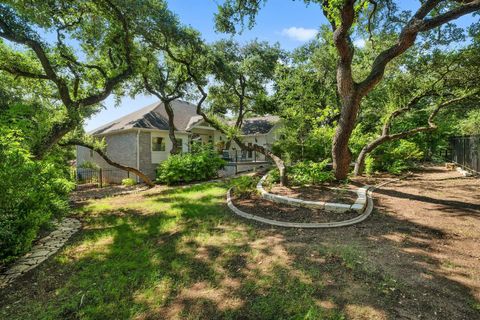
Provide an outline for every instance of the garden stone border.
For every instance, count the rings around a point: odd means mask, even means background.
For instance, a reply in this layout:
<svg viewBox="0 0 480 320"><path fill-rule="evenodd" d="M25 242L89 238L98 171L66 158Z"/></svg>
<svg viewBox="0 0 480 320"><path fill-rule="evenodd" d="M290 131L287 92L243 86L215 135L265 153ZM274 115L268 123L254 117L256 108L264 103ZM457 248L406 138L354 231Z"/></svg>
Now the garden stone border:
<svg viewBox="0 0 480 320"><path fill-rule="evenodd" d="M362 214L354 218L348 220L324 223L300 223L279 221L265 218L244 212L236 207L235 206L232 201L231 194L233 187L227 191L227 206L236 214L244 218L271 225L276 226L294 228L329 228L350 226L361 222L368 218L368 216L373 212L373 204L372 195L373 191L387 184L401 180L412 174L409 173L401 178L391 180L377 185L368 187L365 192L366 198L366 207Z"/></svg>
<svg viewBox="0 0 480 320"><path fill-rule="evenodd" d="M267 192L263 187L263 182L267 179L268 173L261 178L257 184L256 189L260 194L263 199L269 200L277 203L281 203L299 207L303 207L315 209L320 209L328 211L342 213L351 210L358 211L356 212L361 213L366 208L367 204L367 194L368 190L372 186L366 186L356 189L357 197L355 203L351 205L342 203L336 203L320 201L312 201L278 195Z"/></svg>
<svg viewBox="0 0 480 320"><path fill-rule="evenodd" d="M342 227L352 225L364 221L371 213L373 209L373 202L370 195L371 191L368 190L366 198L366 202L367 204L363 213L357 217L347 220L334 222L320 223L302 223L288 222L269 219L261 217L251 214L244 212L236 207L233 203L231 197L231 192L233 188L230 188L227 193L227 206L236 214L242 217L260 222L271 225L283 227L298 228L327 228Z"/></svg>
<svg viewBox="0 0 480 320"><path fill-rule="evenodd" d="M72 218L66 218L58 223L53 223L56 225L56 229L47 236L41 239L32 247L31 251L16 261L13 266L2 274L0 274L0 288L4 287L13 282L18 277L35 268L60 249L68 240L68 239L80 229L81 225L79 220Z"/></svg>

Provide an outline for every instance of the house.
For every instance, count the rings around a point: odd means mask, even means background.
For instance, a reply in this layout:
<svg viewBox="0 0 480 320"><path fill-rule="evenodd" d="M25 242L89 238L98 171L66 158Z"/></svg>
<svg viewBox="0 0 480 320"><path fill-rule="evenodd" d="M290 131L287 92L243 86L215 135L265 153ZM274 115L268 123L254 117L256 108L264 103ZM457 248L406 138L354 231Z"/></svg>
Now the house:
<svg viewBox="0 0 480 320"><path fill-rule="evenodd" d="M167 114L163 103L157 102L120 118L89 132L93 136L106 139L106 154L114 161L129 166L137 168L153 179L157 168L158 164L169 157L172 144L168 135L169 127ZM225 156L226 150L224 151L227 140L225 136L205 122L202 117L196 114L196 108L193 104L180 100L176 100L171 103L174 114L175 135L183 152L189 152L193 143L213 143L219 152ZM280 126L280 119L276 116L265 116L244 119L242 130L242 139L247 144L256 144L269 148L277 138L277 130ZM228 151L228 157L231 162L241 162L245 165L265 161L264 156L253 152L243 151L233 142ZM114 169L103 160L99 155L87 148L77 145L77 164L80 169L86 162L95 164L105 170ZM114 180L121 180L127 176L122 173L116 175Z"/></svg>

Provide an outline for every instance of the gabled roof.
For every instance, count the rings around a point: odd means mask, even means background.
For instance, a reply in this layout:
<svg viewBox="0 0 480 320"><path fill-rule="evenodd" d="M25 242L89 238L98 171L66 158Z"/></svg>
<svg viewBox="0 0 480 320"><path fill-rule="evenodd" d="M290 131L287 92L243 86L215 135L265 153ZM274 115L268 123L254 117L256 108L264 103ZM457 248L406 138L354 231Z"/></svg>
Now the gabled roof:
<svg viewBox="0 0 480 320"><path fill-rule="evenodd" d="M90 134L95 135L103 134L137 128L167 130L169 129L168 118L164 105L160 102L156 102L132 113L126 115L120 118L102 126L90 132ZM196 108L193 104L179 100L171 101L171 105L175 115L174 120L175 129L178 131L185 131L192 117L196 116Z"/></svg>
<svg viewBox="0 0 480 320"><path fill-rule="evenodd" d="M163 103L156 102L104 125L88 133L98 135L119 132L130 129L139 128L148 129L169 130L168 117ZM196 106L187 102L179 100L171 101L171 105L174 112L174 123L176 131L189 131L195 126L203 123L203 117L196 114ZM267 134L280 119L278 116L264 116L243 119L242 135ZM229 121L228 124L233 125L235 121Z"/></svg>
<svg viewBox="0 0 480 320"><path fill-rule="evenodd" d="M243 124L241 128L243 136L244 135L265 134L269 132L274 127L276 123L278 123L280 119L278 116L274 116L270 115L271 116L264 116L247 118L243 120ZM228 125L234 125L236 121L230 121Z"/></svg>

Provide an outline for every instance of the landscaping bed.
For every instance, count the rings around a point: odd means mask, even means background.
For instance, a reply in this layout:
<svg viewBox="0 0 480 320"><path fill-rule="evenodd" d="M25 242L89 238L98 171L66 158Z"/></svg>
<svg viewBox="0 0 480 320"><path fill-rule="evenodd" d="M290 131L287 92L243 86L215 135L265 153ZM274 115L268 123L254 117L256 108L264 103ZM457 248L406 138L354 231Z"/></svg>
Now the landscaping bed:
<svg viewBox="0 0 480 320"><path fill-rule="evenodd" d="M232 199L234 205L239 209L247 213L261 217L274 220L286 222L317 223L331 222L348 220L356 217L360 214L352 210L343 213L335 212L331 212L324 210L291 206L266 200L255 194L248 195L234 195Z"/></svg>
<svg viewBox="0 0 480 320"><path fill-rule="evenodd" d="M276 184L269 188L269 192L273 194L306 200L313 201L319 201L349 204L353 204L357 198L356 191L359 187L351 184L340 184L328 183L330 184L306 186L295 186L287 187Z"/></svg>

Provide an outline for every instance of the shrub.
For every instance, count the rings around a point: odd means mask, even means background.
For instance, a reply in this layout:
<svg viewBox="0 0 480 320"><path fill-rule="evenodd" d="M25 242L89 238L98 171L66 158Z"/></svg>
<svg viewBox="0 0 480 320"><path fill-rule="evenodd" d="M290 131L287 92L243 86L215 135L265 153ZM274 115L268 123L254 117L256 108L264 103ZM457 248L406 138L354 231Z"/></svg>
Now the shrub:
<svg viewBox="0 0 480 320"><path fill-rule="evenodd" d="M168 159L159 164L157 171L157 181L161 183L165 183L170 185L181 182L201 181L211 179L217 176L219 170L225 165L225 161L219 157L217 153L209 146L206 147L198 148L195 153L187 153L175 155L170 155Z"/></svg>
<svg viewBox="0 0 480 320"><path fill-rule="evenodd" d="M231 181L231 185L233 188L234 193L239 196L251 195L252 194L256 193L256 186L259 180L259 178L258 177L246 176L242 176L237 178L236 178Z"/></svg>
<svg viewBox="0 0 480 320"><path fill-rule="evenodd" d="M414 167L416 161L422 159L423 153L415 142L405 140L401 140L386 144L385 144L376 149L372 154L367 157L366 166L366 173L372 173L375 171L386 171L393 174L399 174L413 167Z"/></svg>
<svg viewBox="0 0 480 320"><path fill-rule="evenodd" d="M122 179L121 183L123 184L121 185L128 186L132 186L136 185L136 181L134 179L130 178L124 178L126 179Z"/></svg>
<svg viewBox="0 0 480 320"><path fill-rule="evenodd" d="M53 217L60 217L68 208L68 192L72 190L73 184L64 177L62 171L47 161L33 161L29 152L25 146L24 140L16 130L0 129L0 188L1 192L0 201L0 263L7 263L15 257L29 250L33 241L36 237L40 228L46 224Z"/></svg>
<svg viewBox="0 0 480 320"><path fill-rule="evenodd" d="M320 162L306 161L298 162L294 165L287 168L287 173L288 183L292 185L319 184L325 182L334 181L334 176L332 172L325 169L329 161L330 160L326 159ZM279 181L279 175L278 168L270 171L268 180L266 184Z"/></svg>

